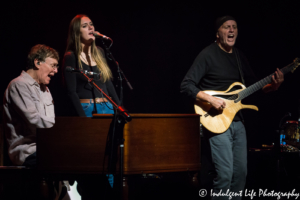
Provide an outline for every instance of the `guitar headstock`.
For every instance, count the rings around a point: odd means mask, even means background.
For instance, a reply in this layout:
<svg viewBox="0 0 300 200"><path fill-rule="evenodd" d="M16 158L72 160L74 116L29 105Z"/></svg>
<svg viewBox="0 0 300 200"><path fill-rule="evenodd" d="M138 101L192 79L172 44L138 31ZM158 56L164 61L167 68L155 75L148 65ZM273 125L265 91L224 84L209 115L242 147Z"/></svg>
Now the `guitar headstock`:
<svg viewBox="0 0 300 200"><path fill-rule="evenodd" d="M294 62L293 66L294 64L292 71L291 69L292 74L300 64L300 59L299 58L295 58Z"/></svg>

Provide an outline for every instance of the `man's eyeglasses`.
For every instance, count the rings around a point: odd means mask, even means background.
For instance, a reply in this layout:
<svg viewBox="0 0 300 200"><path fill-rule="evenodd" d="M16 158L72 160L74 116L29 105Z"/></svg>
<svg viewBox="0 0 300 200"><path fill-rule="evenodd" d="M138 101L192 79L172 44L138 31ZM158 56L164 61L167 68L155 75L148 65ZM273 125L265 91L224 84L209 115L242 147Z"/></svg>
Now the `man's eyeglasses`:
<svg viewBox="0 0 300 200"><path fill-rule="evenodd" d="M60 67L56 64L49 64L44 61L41 62L48 64L46 65L50 65L53 69L58 69Z"/></svg>

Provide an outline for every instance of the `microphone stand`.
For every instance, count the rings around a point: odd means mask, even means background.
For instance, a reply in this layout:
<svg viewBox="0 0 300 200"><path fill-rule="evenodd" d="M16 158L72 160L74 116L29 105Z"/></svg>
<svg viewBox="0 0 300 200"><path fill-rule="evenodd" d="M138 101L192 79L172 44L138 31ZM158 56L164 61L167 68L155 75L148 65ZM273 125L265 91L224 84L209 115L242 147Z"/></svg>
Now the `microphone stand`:
<svg viewBox="0 0 300 200"><path fill-rule="evenodd" d="M111 52L109 49L111 46L108 48L105 44L103 39L101 38L102 43L104 48L105 48L108 59L110 60L116 65L118 74L118 78L120 81L120 106L123 105L123 88L122 83L123 79L125 80L128 86L132 91L133 89L130 83L119 66L119 63L116 61ZM120 150L120 180L119 178L120 199L122 199L123 189L123 171L124 153L124 145L123 128L121 132L120 130L119 142L121 143L119 144ZM112 144L114 143L115 137L114 133L112 136ZM114 124L114 129L115 131L116 124ZM113 43L112 39L110 39L112 43ZM119 121L118 119L118 123L122 123ZM112 146L112 151L113 149L113 145ZM114 122L116 123L116 119Z"/></svg>
<svg viewBox="0 0 300 200"><path fill-rule="evenodd" d="M120 180L124 180L123 179L123 150L124 146L123 131L123 126L126 122L130 122L131 120L131 116L126 112L122 106L116 104L101 88L99 88L93 80L93 78L89 78L84 72L80 71L80 73L88 79L88 82L93 84L95 88L99 90L107 99L113 106L115 108L116 112L114 115L112 135L112 139L110 142L111 146L111 150L110 152L111 154L109 160L108 173L110 173L112 168L112 164L114 160L113 157L115 150L114 152L115 134L116 126L116 122L118 122L118 132L119 132L121 136L120 146L121 150L120 155L121 153L120 164ZM120 183L120 198L122 198L122 189L123 189L122 185L122 181ZM117 118L118 113L122 116L117 119Z"/></svg>
<svg viewBox="0 0 300 200"><path fill-rule="evenodd" d="M126 122L130 122L131 121L131 117L125 110L122 106L118 105L100 88L97 85L94 81L93 78L89 78L84 72L80 71L80 72L83 76L87 78L88 82L88 83L92 83L95 88L102 93L113 106L115 109L113 124L112 137L111 141L109 141L111 145L110 155L109 159L108 174L113 171L112 169L112 165L115 160L113 156L116 151L114 151L115 136L116 126L116 122L118 122L118 129L117 129L121 136L121 142L120 146L121 150L120 155L121 153L120 168L121 173L120 176L120 180L124 180L123 179L123 146L124 148L123 141L124 143L123 134L123 127ZM122 185L122 181L120 183L120 199L122 199L122 189L123 189ZM117 115L122 117L117 118Z"/></svg>

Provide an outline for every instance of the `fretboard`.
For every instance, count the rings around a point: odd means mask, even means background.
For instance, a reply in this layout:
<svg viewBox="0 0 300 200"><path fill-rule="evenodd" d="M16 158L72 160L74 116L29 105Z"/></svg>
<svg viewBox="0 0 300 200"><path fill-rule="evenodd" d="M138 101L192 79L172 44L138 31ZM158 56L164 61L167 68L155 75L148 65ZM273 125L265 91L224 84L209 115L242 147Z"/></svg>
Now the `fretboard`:
<svg viewBox="0 0 300 200"><path fill-rule="evenodd" d="M238 93L238 99L234 100L237 102L252 94L262 88L266 85L272 82L272 76L276 73L272 73L272 74L259 81L254 84L250 86L244 90ZM285 67L279 70L284 74L285 74L293 70L298 67L299 63L299 61L298 63L299 58L296 58L294 62Z"/></svg>

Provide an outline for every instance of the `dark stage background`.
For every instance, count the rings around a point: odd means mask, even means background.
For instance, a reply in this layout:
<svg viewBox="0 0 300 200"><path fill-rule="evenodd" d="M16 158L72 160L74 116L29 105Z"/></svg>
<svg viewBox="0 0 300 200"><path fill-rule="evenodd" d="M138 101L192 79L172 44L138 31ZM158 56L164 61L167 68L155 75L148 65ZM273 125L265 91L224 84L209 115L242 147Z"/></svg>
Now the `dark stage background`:
<svg viewBox="0 0 300 200"><path fill-rule="evenodd" d="M300 56L299 46L300 24L299 4L294 1L276 1L266 0L258 2L249 0L243 1L183 1L179 3L172 1L149 2L145 1L82 1L9 1L2 5L1 19L1 52L2 62L0 94L3 94L10 80L18 76L25 67L27 54L32 46L39 43L48 45L59 51L61 59L60 66L65 51L68 26L72 18L77 14L87 14L94 23L96 30L112 38L114 42L111 51L135 90L130 91L124 82L124 104L130 113L194 113L192 101L183 96L179 91L181 81L199 52L215 40L214 23L216 18L225 15L232 15L237 19L239 31L236 46L241 49L248 58L253 70L260 79L274 72L277 67L281 68L292 62L294 58ZM293 74L288 74L282 86L277 92L264 95L259 93L245 100L244 103L256 104L259 108L259 112L250 110L244 112L250 147L259 147L262 143L271 144L274 140L274 131L278 126L279 121L286 112L292 112L292 119L297 119L300 95L300 68ZM65 106L67 102L61 81L61 70L51 81L49 87L52 93L55 103L56 114L59 116L66 115ZM116 74L116 68L111 64L112 71ZM118 84L116 75L113 83ZM99 46L100 41L96 41Z"/></svg>

